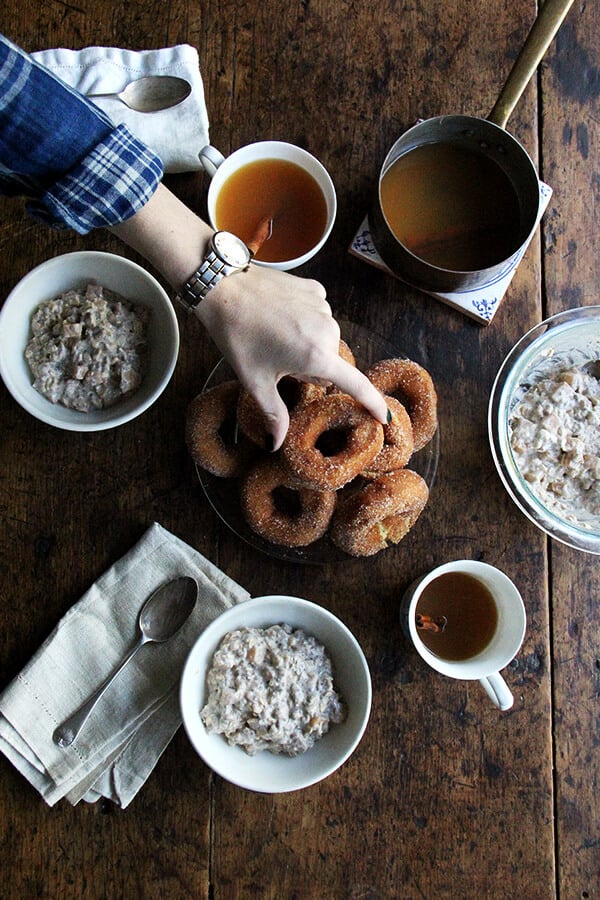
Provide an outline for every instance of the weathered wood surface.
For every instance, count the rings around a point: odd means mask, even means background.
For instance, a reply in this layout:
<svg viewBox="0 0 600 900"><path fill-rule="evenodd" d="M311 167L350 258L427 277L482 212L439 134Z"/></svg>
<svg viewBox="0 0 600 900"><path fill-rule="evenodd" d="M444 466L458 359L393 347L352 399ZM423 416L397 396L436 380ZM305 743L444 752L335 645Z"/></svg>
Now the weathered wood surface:
<svg viewBox="0 0 600 900"><path fill-rule="evenodd" d="M542 70L543 122L543 176L555 189L544 229L545 265L544 311L549 315L568 308L599 303L600 269L597 238L600 231L600 213L598 171L600 147L600 15L597 5L576 4L556 39L556 46ZM552 542L550 552L553 659L552 663L558 883L563 897L600 897L600 813L598 805L599 759L600 647L598 636L598 558L581 554Z"/></svg>
<svg viewBox="0 0 600 900"><path fill-rule="evenodd" d="M292 795L266 796L246 793L211 775L179 732L131 808L59 805L51 811L3 757L0 763L2 897L426 898L598 897L598 662L595 560L550 543L516 511L497 478L488 448L486 424L488 392L505 353L521 334L548 312L596 301L598 208L598 10L590 4L575 4L563 31L508 123L556 190L540 236L535 238L492 325L488 329L366 267L345 251L366 209L379 166L391 142L417 117L453 112L487 115L536 12L532 0L501 3L431 0L412 3L286 0L148 3L141 0L38 4L9 0L0 11L0 29L28 49L106 44L148 49L188 41L200 50L213 142L225 152L257 138L282 138L303 144L322 159L333 175L340 203L337 224L324 252L303 271L324 281L336 312L387 337L431 370L440 394L442 450L431 503L415 530L399 547L370 560L309 569L257 556L220 525L204 500L183 446L183 410L219 356L196 322L181 317L182 355L172 384L154 408L126 427L96 436L57 432L30 418L0 388L0 595L2 599L1 685L9 683L70 604L156 520L188 541L256 595L276 591L307 596L341 616L358 637L370 662L374 689L373 713L365 738L346 765L321 785ZM498 715L476 686L448 682L423 668L403 637L398 624L398 598L414 576L450 558L473 557L499 565L516 581L526 600L528 627L525 644L506 674L516 696L513 711ZM108 235L76 236L51 232L24 217L20 201L3 202L0 217L0 293L3 297L32 266L53 255L84 247L128 252ZM202 209L206 183L200 175L177 178L176 191Z"/></svg>

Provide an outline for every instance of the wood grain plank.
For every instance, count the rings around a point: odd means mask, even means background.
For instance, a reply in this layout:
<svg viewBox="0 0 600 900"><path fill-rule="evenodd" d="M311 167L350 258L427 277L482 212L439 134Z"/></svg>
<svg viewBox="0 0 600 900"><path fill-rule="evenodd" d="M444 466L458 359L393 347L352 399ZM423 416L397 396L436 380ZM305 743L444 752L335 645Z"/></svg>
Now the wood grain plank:
<svg viewBox="0 0 600 900"><path fill-rule="evenodd" d="M564 309L597 304L600 279L597 240L600 223L598 164L600 148L600 54L597 37L600 26L600 14L595 4L575 4L556 40L555 46L541 72L544 107L544 176L555 189L544 230L546 312L549 316ZM554 722L559 889L561 897L599 897L600 871L600 804L597 787L600 776L600 756L598 744L600 673L597 635L599 614L594 599L599 567L598 558L553 543L551 549Z"/></svg>

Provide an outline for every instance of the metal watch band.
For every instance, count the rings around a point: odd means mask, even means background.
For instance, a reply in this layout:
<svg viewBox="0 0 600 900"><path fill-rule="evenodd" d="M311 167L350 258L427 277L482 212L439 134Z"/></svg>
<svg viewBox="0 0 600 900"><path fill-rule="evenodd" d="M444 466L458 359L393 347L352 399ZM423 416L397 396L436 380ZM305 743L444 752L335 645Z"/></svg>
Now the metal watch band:
<svg viewBox="0 0 600 900"><path fill-rule="evenodd" d="M181 292L177 294L177 300L189 310L195 310L211 289L222 280L225 274L226 264L218 257L214 251L210 251L199 268L185 283Z"/></svg>

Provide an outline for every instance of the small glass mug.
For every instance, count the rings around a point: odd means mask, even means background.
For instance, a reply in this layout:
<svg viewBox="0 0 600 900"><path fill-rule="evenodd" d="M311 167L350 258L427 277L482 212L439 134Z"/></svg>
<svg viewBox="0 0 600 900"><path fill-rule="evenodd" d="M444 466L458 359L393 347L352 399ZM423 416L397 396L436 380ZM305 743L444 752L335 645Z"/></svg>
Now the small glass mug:
<svg viewBox="0 0 600 900"><path fill-rule="evenodd" d="M422 659L437 672L455 679L478 680L494 704L502 711L512 707L514 699L500 672L517 654L522 644L526 627L526 612L521 595L511 580L500 570L483 562L468 560L459 560L441 565L410 585L401 600L401 624L406 635L411 640ZM489 643L475 656L459 661L445 659L431 652L422 640L416 622L417 605L426 587L433 581L448 572L460 572L471 576L480 581L492 595L497 609L498 619L494 633Z"/></svg>
<svg viewBox="0 0 600 900"><path fill-rule="evenodd" d="M244 146L225 157L212 145L205 146L199 153L200 162L211 179L207 201L209 221L214 229L219 228L216 218L216 206L219 193L223 185L232 174L248 163L261 160L278 159L294 163L302 168L312 176L322 191L326 204L326 223L320 239L304 254L293 259L274 262L255 260L255 264L286 271L296 268L308 261L322 248L332 230L337 211L337 198L332 179L322 164L309 152L293 144L279 141L261 141Z"/></svg>

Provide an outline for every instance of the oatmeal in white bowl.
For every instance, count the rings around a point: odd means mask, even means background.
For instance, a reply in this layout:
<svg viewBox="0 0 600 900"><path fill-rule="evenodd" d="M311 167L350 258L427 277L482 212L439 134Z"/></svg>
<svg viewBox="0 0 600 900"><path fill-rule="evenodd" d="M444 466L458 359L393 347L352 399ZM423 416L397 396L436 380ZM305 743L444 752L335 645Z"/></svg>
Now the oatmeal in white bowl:
<svg viewBox="0 0 600 900"><path fill-rule="evenodd" d="M132 420L151 406L163 392L173 373L179 351L179 331L173 304L159 282L142 267L124 257L107 252L81 251L53 258L33 269L11 290L0 311L0 375L15 400L29 413L44 422L62 429L80 432L106 430Z"/></svg>
<svg viewBox="0 0 600 900"><path fill-rule="evenodd" d="M355 637L341 621L325 608L304 599L277 595L251 599L224 612L204 630L191 651L183 671L180 692L182 717L189 739L203 761L225 779L241 787L263 793L278 793L302 789L323 780L341 766L357 748L367 724L371 705L371 682L367 662Z"/></svg>
<svg viewBox="0 0 600 900"><path fill-rule="evenodd" d="M553 316L534 327L517 343L502 365L492 390L489 408L489 433L492 452L499 474L511 498L530 520L554 539L580 550L600 555L600 306L589 306L566 311Z"/></svg>

